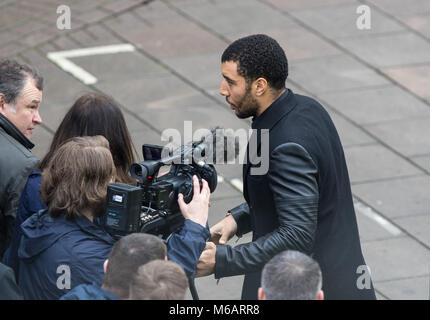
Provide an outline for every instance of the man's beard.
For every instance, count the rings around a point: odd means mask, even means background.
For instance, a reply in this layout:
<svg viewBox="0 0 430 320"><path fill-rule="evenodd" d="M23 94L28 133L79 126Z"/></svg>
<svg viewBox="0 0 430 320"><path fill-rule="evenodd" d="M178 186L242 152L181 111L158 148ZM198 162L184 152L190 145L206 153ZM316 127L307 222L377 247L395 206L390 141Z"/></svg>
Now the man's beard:
<svg viewBox="0 0 430 320"><path fill-rule="evenodd" d="M243 119L256 116L258 110L260 106L258 102L255 98L252 97L251 92L251 87L247 84L246 91L243 97L237 105L235 109L237 112L236 111L236 116L241 119Z"/></svg>

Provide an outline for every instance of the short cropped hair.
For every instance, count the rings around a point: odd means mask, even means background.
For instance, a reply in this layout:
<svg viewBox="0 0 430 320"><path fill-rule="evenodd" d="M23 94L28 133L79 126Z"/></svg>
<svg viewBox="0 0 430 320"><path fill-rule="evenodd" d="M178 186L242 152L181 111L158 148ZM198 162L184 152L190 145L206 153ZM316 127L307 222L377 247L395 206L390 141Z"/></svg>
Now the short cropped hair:
<svg viewBox="0 0 430 320"><path fill-rule="evenodd" d="M132 282L130 286L130 293L129 298L132 300L184 300L188 287L188 280L184 271L181 266L174 262L165 260L154 260L140 267Z"/></svg>
<svg viewBox="0 0 430 320"><path fill-rule="evenodd" d="M310 257L300 252L292 250L288 250L280 253L273 257L265 266L262 273L262 281L261 285L265 293L268 300L315 300L322 286L322 274L318 263Z"/></svg>
<svg viewBox="0 0 430 320"><path fill-rule="evenodd" d="M74 137L66 142L56 150L46 168L42 173L41 194L42 199L47 205L51 216L54 217L64 214L66 219L71 220L83 214L82 210L89 209L93 212L94 216L100 216L102 210L106 202L107 186L115 175L116 171L110 151L108 141L102 136L95 136L91 137Z"/></svg>
<svg viewBox="0 0 430 320"><path fill-rule="evenodd" d="M0 94L3 94L6 103L13 104L15 103L17 98L20 94L28 78L33 79L35 84L36 88L41 91L43 90L43 78L36 69L25 64L18 63L16 60L11 60L5 59L0 61Z"/></svg>
<svg viewBox="0 0 430 320"><path fill-rule="evenodd" d="M288 74L288 62L284 51L276 40L264 34L257 34L238 39L230 44L225 50L222 55L221 60L223 62L231 61L237 63L237 71L240 76L244 77L248 85L260 77L266 79L272 89L278 91L285 88L285 84Z"/></svg>
<svg viewBox="0 0 430 320"><path fill-rule="evenodd" d="M130 284L139 267L153 260L160 259L165 259L167 252L166 246L162 240L154 235L142 233L134 233L121 238L120 240L115 243L110 254L106 272L103 283L103 287L107 288L119 297L123 299L128 298Z"/></svg>

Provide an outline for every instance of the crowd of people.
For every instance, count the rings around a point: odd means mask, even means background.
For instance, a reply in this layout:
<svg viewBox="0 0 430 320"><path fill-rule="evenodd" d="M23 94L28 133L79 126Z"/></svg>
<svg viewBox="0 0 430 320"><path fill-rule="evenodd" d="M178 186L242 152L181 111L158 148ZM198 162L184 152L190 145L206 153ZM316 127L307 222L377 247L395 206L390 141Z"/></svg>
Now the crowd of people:
<svg viewBox="0 0 430 320"><path fill-rule="evenodd" d="M193 177L193 199L187 204L179 194L178 205L185 220L183 227L169 237L167 243L155 236L143 233L133 233L116 241L105 229L104 220L108 184L118 182L137 185L128 172L136 153L122 112L115 100L106 95L98 93L83 94L70 108L55 133L48 151L40 163L32 154L31 134L42 121L39 109L42 103L43 78L35 68L10 60L0 60L0 258L0 299L59 299L63 300L106 299L184 299L192 277L214 274L216 278L245 274L242 299L375 299L374 288L363 290L357 288L355 278L357 266L365 264L361 251L348 174L341 144L334 125L324 108L313 99L295 94L284 86L289 70L284 51L275 40L265 35L254 35L239 39L228 46L221 58L222 81L220 91L238 118L252 117L252 128L258 131L269 129L269 172L252 174L257 165L250 161L244 164L243 174L245 203L231 209L225 218L210 229L207 224L211 189L206 181ZM232 247L226 243L235 235L240 236L252 230L253 242ZM248 147L247 156L252 157L253 150Z"/></svg>

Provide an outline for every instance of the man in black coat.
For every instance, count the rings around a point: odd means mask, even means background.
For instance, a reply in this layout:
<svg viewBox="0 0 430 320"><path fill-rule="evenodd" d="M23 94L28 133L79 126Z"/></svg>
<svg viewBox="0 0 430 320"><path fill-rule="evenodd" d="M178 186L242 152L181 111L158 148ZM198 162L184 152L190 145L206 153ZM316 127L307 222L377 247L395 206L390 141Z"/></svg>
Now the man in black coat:
<svg viewBox="0 0 430 320"><path fill-rule="evenodd" d="M280 252L288 249L301 251L312 256L321 266L325 299L375 299L375 293L368 272L363 285L361 272L367 269L362 253L346 163L340 139L329 115L319 103L311 98L295 94L284 86L289 71L287 59L283 50L275 40L265 35L253 35L235 41L223 52L221 69L223 77L220 91L238 118L253 117L253 135L248 145L247 160L243 167L244 198L246 202L231 210L224 219L211 228L213 242L208 242L197 267L197 276L203 276L214 273L216 278L245 274L242 299L256 299L263 265ZM253 231L253 241L233 247L224 244L235 235L240 236L249 231ZM259 156L262 160L259 165L254 164ZM254 138L257 143L251 143Z"/></svg>

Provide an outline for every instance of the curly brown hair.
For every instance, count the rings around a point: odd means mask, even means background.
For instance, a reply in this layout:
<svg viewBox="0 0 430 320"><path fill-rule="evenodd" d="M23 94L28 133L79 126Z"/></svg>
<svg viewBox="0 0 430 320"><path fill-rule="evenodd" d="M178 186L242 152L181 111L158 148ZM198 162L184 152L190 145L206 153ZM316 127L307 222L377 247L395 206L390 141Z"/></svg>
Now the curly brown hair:
<svg viewBox="0 0 430 320"><path fill-rule="evenodd" d="M75 137L68 140L54 152L46 167L42 172L41 195L42 199L47 205L51 216L54 217L64 214L66 219L71 220L82 215L82 210L90 210L95 218L99 216L104 212L106 201L107 186L116 175L116 171L110 150L108 141L102 136L83 137Z"/></svg>

